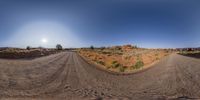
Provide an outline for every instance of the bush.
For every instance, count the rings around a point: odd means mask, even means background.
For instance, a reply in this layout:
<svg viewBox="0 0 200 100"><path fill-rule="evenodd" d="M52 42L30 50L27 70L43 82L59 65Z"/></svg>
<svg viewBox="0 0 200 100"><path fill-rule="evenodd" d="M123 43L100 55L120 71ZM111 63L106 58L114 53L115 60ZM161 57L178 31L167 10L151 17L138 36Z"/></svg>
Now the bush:
<svg viewBox="0 0 200 100"><path fill-rule="evenodd" d="M94 47L95 46L90 46L90 50L91 48L93 51Z"/></svg>
<svg viewBox="0 0 200 100"><path fill-rule="evenodd" d="M112 67L110 66L106 66L107 69L110 69Z"/></svg>
<svg viewBox="0 0 200 100"><path fill-rule="evenodd" d="M121 72L125 72L125 71L127 67L125 66L120 66L119 71Z"/></svg>
<svg viewBox="0 0 200 100"><path fill-rule="evenodd" d="M101 47L100 50L103 50L107 47Z"/></svg>
<svg viewBox="0 0 200 100"><path fill-rule="evenodd" d="M122 66L116 61L113 61L112 63L112 67L115 68L120 67L118 66Z"/></svg>
<svg viewBox="0 0 200 100"><path fill-rule="evenodd" d="M117 62L117 61L113 61L112 64L118 63Z"/></svg>
<svg viewBox="0 0 200 100"><path fill-rule="evenodd" d="M102 61L97 61L98 64L104 65L106 64Z"/></svg>
<svg viewBox="0 0 200 100"><path fill-rule="evenodd" d="M137 61L135 65L133 67L134 69L138 69L144 66L144 65L143 61L139 60L140 61Z"/></svg>
<svg viewBox="0 0 200 100"><path fill-rule="evenodd" d="M62 46L63 45L57 44L56 47L57 50L62 50L63 49Z"/></svg>
<svg viewBox="0 0 200 100"><path fill-rule="evenodd" d="M115 47L115 50L121 50L123 49L119 46Z"/></svg>
<svg viewBox="0 0 200 100"><path fill-rule="evenodd" d="M32 48L29 46L27 46L26 49L29 50Z"/></svg>
<svg viewBox="0 0 200 100"><path fill-rule="evenodd" d="M111 54L111 52L107 51L102 51L102 54Z"/></svg>

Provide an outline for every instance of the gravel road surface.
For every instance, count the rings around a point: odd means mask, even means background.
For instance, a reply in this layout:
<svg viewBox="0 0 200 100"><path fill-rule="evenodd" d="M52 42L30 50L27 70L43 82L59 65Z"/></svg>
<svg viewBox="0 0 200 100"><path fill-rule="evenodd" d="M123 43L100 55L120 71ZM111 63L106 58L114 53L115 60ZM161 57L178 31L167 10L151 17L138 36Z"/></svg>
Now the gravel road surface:
<svg viewBox="0 0 200 100"><path fill-rule="evenodd" d="M12 60L0 59L0 99L5 100L29 100L27 99L36 100L158 100L175 100L200 99L200 59L196 58L188 57L176 54L172 54L168 57L164 58L159 62L155 64L147 70L137 73L129 75L116 75L100 70L94 65L87 62L76 53L72 52L63 52L61 53L52 55L31 60Z"/></svg>

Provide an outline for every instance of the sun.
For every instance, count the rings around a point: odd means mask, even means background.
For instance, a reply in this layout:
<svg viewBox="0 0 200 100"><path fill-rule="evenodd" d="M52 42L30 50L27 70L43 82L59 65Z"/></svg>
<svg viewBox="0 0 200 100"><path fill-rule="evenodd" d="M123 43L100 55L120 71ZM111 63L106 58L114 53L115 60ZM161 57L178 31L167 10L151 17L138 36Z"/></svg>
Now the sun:
<svg viewBox="0 0 200 100"><path fill-rule="evenodd" d="M42 38L41 41L43 43L47 43L49 41L45 38Z"/></svg>

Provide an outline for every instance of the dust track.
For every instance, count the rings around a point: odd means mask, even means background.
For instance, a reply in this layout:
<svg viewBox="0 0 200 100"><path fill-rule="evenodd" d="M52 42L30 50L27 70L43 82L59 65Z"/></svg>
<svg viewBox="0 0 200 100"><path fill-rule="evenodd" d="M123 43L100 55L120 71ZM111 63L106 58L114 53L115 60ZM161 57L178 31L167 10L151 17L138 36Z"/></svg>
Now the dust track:
<svg viewBox="0 0 200 100"><path fill-rule="evenodd" d="M200 99L200 59L199 59L173 54L163 59L158 63L154 65L149 69L145 71L138 73L130 75L116 75L97 69L96 66L88 63L77 54L73 52L64 52L62 53L56 54L45 57L39 58L32 60L8 60L0 59L0 99L15 100L25 100L29 99L34 100L44 100L42 99L51 100L91 100L102 100L100 99L110 100L114 99L115 100L139 100L172 99Z"/></svg>

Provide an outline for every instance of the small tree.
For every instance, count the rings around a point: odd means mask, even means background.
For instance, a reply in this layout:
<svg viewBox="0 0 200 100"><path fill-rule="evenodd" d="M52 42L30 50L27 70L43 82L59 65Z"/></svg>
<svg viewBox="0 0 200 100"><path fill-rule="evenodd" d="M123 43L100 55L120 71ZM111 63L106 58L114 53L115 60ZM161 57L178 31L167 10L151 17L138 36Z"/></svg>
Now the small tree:
<svg viewBox="0 0 200 100"><path fill-rule="evenodd" d="M32 48L29 46L27 46L26 49L29 50Z"/></svg>
<svg viewBox="0 0 200 100"><path fill-rule="evenodd" d="M91 48L89 49L92 49L93 51L94 47L93 45L89 47Z"/></svg>
<svg viewBox="0 0 200 100"><path fill-rule="evenodd" d="M63 49L61 44L57 44L56 47L57 50L62 50Z"/></svg>

